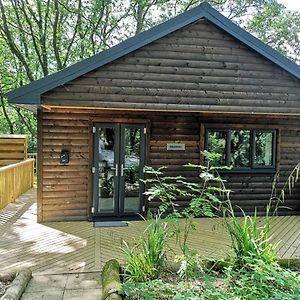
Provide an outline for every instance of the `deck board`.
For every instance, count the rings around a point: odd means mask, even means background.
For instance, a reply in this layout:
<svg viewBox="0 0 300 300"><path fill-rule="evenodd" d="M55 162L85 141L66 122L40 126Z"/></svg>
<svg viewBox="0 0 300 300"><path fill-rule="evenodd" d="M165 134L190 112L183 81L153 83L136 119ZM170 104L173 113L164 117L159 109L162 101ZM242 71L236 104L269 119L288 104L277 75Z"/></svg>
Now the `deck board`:
<svg viewBox="0 0 300 300"><path fill-rule="evenodd" d="M29 266L35 274L46 273L84 272L101 270L104 263L111 258L123 259L123 254L121 249L123 240L133 244L147 226L146 222L140 221L130 222L128 227L112 228L94 228L92 223L84 221L69 222L55 222L40 224L36 223L36 190L32 189L20 197L16 202L0 212L0 253L1 257L0 264L0 272L16 271ZM196 230L191 232L188 243L191 248L198 250L202 256L207 257L221 258L232 254L230 238L223 225L223 220L219 218L211 219L196 219ZM271 231L273 241L281 240L278 249L279 256L283 258L300 258L300 216L274 216L272 220ZM180 250L173 239L168 246L174 250L170 257L174 256ZM259 217L259 223L262 224L263 218Z"/></svg>

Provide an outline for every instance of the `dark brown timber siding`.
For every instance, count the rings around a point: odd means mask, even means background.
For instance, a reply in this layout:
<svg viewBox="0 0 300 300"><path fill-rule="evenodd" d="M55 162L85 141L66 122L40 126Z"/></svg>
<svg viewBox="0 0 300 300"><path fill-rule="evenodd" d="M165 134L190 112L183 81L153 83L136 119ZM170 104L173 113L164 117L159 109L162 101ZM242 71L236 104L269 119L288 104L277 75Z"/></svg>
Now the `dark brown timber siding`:
<svg viewBox="0 0 300 300"><path fill-rule="evenodd" d="M300 81L252 50L248 48L217 27L204 20L197 22L156 41L136 51L49 92L42 97L43 104L69 106L78 106L112 108L194 111L251 112L276 113L300 113Z"/></svg>
<svg viewBox="0 0 300 300"><path fill-rule="evenodd" d="M99 110L83 110L51 109L51 111L44 110L41 116L42 132L42 153L40 154L42 166L40 179L41 193L39 193L40 221L63 220L72 220L87 219L89 210L91 206L90 202L92 154L92 133L91 129L93 122L128 122L134 120L149 120L150 133L148 137L148 144L147 163L153 167L168 166L167 175L182 175L191 180L195 180L198 173L182 166L188 162L199 163L200 159L200 149L204 137L200 135L200 123L237 124L251 124L272 125L281 130L280 155L281 185L286 179L288 174L300 159L300 118L292 117L284 119L261 116L245 116L241 117L227 116L218 116L214 114L181 114L152 112L136 113L123 111L107 112ZM261 208L265 206L270 196L273 174L232 174L228 176L227 187L233 190L232 199L234 203L244 208L248 213L253 212L255 206ZM300 214L300 188L297 184L291 195L287 195L286 205L293 209L284 213ZM166 143L181 142L186 144L186 151L166 151ZM59 154L62 149L70 150L70 163L66 165L59 164ZM155 209L160 204L152 201L149 205L150 209ZM182 198L178 204L184 206L188 203Z"/></svg>

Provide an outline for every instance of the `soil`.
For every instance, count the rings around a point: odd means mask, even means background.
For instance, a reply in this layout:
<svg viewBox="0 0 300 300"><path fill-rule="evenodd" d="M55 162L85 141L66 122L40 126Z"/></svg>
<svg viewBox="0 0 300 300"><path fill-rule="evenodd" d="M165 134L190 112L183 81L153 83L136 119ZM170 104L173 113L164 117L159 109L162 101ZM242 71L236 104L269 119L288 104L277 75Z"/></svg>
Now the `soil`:
<svg viewBox="0 0 300 300"><path fill-rule="evenodd" d="M10 281L1 281L0 279L0 297L2 297L10 283L12 282Z"/></svg>

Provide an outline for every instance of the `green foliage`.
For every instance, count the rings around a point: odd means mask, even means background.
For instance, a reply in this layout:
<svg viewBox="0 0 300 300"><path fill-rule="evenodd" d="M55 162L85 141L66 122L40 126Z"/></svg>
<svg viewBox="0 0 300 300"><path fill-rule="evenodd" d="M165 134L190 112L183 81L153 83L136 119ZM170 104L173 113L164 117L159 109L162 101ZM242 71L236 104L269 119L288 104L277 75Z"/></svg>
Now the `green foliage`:
<svg viewBox="0 0 300 300"><path fill-rule="evenodd" d="M200 174L199 179L196 183L187 181L184 177L180 176L173 177L164 175L163 170L167 169L164 166L156 170L152 168L145 168L149 178L143 181L151 186L145 193L148 197L148 202L157 199L162 203L159 208L160 212L166 214L169 219L175 220L175 231L179 245L184 255L189 251L187 244L188 237L191 229L195 229L194 218L203 216L210 217L216 216L220 209L221 203L219 198L230 192L224 188L223 179L218 175L217 170L230 168L226 167L217 167L213 166L213 162L220 157L218 154L214 154L204 151L203 154L206 164L204 165L197 165L189 164L185 166L191 168ZM186 208L179 210L177 202L179 197L184 197L190 200L189 204ZM184 218L184 227L182 229L178 220Z"/></svg>
<svg viewBox="0 0 300 300"><path fill-rule="evenodd" d="M253 33L263 41L276 49L283 54L294 60L299 62L300 46L299 32L300 30L300 13L287 10L283 4L279 4L277 1L273 1L261 10L250 20L246 26L246 29Z"/></svg>
<svg viewBox="0 0 300 300"><path fill-rule="evenodd" d="M138 33L166 20L199 4L201 0L135 0L125 1L117 0L111 1L91 0L87 1L65 0L58 1L52 0L24 1L0 0L1 7L0 14L0 110L0 133L25 133L31 136L30 152L35 152L36 124L35 116L31 113L19 108L10 106L4 99L4 94L9 91L32 81L48 75L94 54ZM215 8L221 11L232 20L238 23L267 43L295 60L299 57L299 34L300 22L299 13L289 11L275 0L208 0Z"/></svg>
<svg viewBox="0 0 300 300"><path fill-rule="evenodd" d="M175 256L175 262L180 263L180 266L177 272L177 273L182 280L187 280L192 278L196 278L203 274L203 263L200 256L197 252L197 251L187 248L187 249L184 254L185 255L179 255Z"/></svg>
<svg viewBox="0 0 300 300"><path fill-rule="evenodd" d="M166 260L166 244L170 237L168 223L161 220L159 215L154 216L156 217L150 219L149 224L143 234L132 248L124 240L124 247L122 248L127 262L125 269L125 277L127 281L140 282L156 278L160 275L165 266Z"/></svg>
<svg viewBox="0 0 300 300"><path fill-rule="evenodd" d="M290 194L292 193L292 189L294 188L296 183L299 179L300 169L300 163L298 163L293 169L289 175L288 175L287 179L282 188L278 190L278 185L280 177L280 175L278 172L274 177L274 178L272 186L272 191L270 196L269 205L273 204L274 208L273 209L273 214L274 216L277 212L278 208L284 203L285 199L286 192Z"/></svg>
<svg viewBox="0 0 300 300"><path fill-rule="evenodd" d="M245 267L237 269L232 266L225 268L223 274L208 272L199 279L190 282L171 280L164 280L160 279L139 283L127 282L123 284L123 292L126 299L134 299L132 300L143 299L148 300L165 299L214 300L222 300L243 299L247 300L262 299L281 299L286 300L295 299L300 299L300 274L290 270L282 268L276 263L268 264L260 260L248 258Z"/></svg>
<svg viewBox="0 0 300 300"><path fill-rule="evenodd" d="M300 299L300 275L287 269L282 268L276 263L268 263L260 259L248 257L246 258L244 267L238 269L233 267L230 267L225 270L226 279L228 288L228 293L240 299L295 299Z"/></svg>
<svg viewBox="0 0 300 300"><path fill-rule="evenodd" d="M184 246L182 255L177 255L174 260L181 265L176 274L166 274L166 270L163 278L142 282L124 282L123 291L127 299L200 299L245 299L249 300L256 299L300 299L300 274L280 267L276 261L276 245L270 242L270 211L271 200L266 210L266 214L260 223L256 210L253 216L243 215L243 218L237 218L230 201L229 192L225 186L224 180L217 175L217 167L213 167L214 159L218 160L219 156L216 154L204 153L207 160L206 166L198 166L202 172L200 176L201 180L212 180L214 185L207 184L206 189L216 198L221 192L227 197L227 201L222 201L222 207L224 214L224 220L232 240L233 249L236 255L234 259L228 261L224 264L219 264L220 273L213 272L214 267L208 269L208 265L204 265L198 253L189 249L183 242ZM182 230L184 238L187 238L189 231L194 225L188 221L198 214L199 207L188 210L186 214L176 210L176 195L192 195L199 192L199 185L189 183L181 185L187 190L178 189L178 183L183 183L185 179L176 177L175 183L171 181L169 176L167 180L154 170L149 170L152 175L159 175L156 179L150 179L157 186L149 193L151 197L163 196L166 203L162 208L175 208L175 213L171 211L172 220L175 220L178 226L175 231L180 231L178 216L185 218L184 226L191 226ZM299 176L299 165L297 165L291 173L283 189L291 190ZM279 192L279 199L283 199L284 192ZM173 203L169 204L170 199Z"/></svg>
<svg viewBox="0 0 300 300"><path fill-rule="evenodd" d="M178 284L170 284L163 281L163 280L158 279L156 280L150 281L142 283L133 283L127 282L123 284L123 292L126 297L124 299L130 299L135 300L139 299L152 300L166 299L181 300L198 300L202 299L200 296L201 288L194 286L189 285L185 283L181 282Z"/></svg>
<svg viewBox="0 0 300 300"><path fill-rule="evenodd" d="M270 243L270 220L268 214L268 209L266 215L263 220L263 224L259 226L258 222L256 209L253 216L246 216L243 211L243 219L241 220L237 218L232 210L230 213L230 217L225 217L225 223L231 238L232 242L232 246L234 250L236 257L235 265L239 267L244 266L248 259L261 260L266 263L273 263L276 259L276 251L277 244Z"/></svg>

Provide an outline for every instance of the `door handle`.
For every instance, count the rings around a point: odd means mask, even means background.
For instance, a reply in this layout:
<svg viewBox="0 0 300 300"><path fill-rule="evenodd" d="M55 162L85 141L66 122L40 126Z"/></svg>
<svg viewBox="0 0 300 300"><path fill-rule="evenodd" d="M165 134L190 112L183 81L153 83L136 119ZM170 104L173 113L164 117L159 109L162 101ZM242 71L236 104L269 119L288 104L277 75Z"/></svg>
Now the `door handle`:
<svg viewBox="0 0 300 300"><path fill-rule="evenodd" d="M115 171L115 176L118 176L118 164L116 164L115 167L113 167L110 169Z"/></svg>
<svg viewBox="0 0 300 300"><path fill-rule="evenodd" d="M124 176L124 170L127 170L129 168L125 168L123 164L121 164L121 176Z"/></svg>

